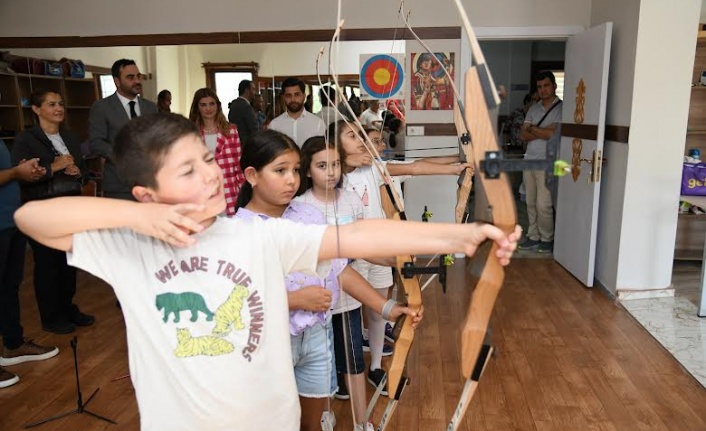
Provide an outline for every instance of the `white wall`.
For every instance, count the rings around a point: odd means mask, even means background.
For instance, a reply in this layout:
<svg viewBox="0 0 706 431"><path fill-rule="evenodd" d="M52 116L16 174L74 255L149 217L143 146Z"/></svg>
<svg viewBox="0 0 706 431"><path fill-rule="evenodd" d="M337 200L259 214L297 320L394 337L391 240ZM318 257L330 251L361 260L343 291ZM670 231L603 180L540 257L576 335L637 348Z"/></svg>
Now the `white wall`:
<svg viewBox="0 0 706 431"><path fill-rule="evenodd" d="M155 84L155 91L157 94L161 91L165 89L169 90L172 94L172 112L179 113L188 116L188 111L183 109L186 103L190 102L190 99L183 93L182 82L185 78L186 71L180 67L180 57L181 47L177 46L158 46L155 50L155 74L154 78ZM155 94L154 101L156 102L157 98Z"/></svg>
<svg viewBox="0 0 706 431"><path fill-rule="evenodd" d="M630 150L626 170L625 196L622 215L617 283L618 292L632 290L660 289L670 286L676 228L680 178L690 97L690 88L701 0L681 0L678 8L670 3L653 0L643 0L640 5L629 143Z"/></svg>
<svg viewBox="0 0 706 431"><path fill-rule="evenodd" d="M281 0L240 1L226 0L210 0L206 2L195 2L183 0L123 0L119 2L74 0L35 0L13 1L0 1L0 37L65 36L82 36L183 33L252 31L318 29L334 28L336 21L336 1L300 0L294 2L285 2ZM479 26L532 26L585 25L589 22L590 0L495 0L490 8L487 0L465 0L464 4L473 24ZM404 27L398 17L399 1L358 0L354 2L343 2L342 16L346 19L346 28ZM452 1L406 0L406 10L411 10L411 21L414 26L455 26L461 23Z"/></svg>

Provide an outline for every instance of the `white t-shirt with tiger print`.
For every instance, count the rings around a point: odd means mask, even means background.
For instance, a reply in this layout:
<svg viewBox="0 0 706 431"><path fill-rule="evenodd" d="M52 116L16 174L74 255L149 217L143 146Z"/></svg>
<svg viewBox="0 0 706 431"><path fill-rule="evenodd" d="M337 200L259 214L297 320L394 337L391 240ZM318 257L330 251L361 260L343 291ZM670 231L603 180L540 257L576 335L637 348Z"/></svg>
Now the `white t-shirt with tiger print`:
<svg viewBox="0 0 706 431"><path fill-rule="evenodd" d="M90 231L74 235L72 252L68 253L69 264L85 270L103 279L113 287L121 304L126 323L131 377L135 388L141 419L141 429L145 431L216 430L298 430L300 419L299 399L293 373L289 332L289 317L284 277L289 272L326 273L327 265L317 266L318 251L326 226L297 224L283 219L243 221L219 217L212 226L195 236L196 244L187 248L177 248L127 229Z"/></svg>

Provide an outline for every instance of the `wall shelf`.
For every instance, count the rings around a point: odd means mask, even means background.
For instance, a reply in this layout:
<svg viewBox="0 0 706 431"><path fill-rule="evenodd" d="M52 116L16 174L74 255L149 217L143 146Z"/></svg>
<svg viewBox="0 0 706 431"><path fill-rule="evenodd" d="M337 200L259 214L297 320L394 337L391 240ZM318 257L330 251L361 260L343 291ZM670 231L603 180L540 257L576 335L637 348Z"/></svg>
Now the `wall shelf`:
<svg viewBox="0 0 706 431"><path fill-rule="evenodd" d="M65 125L77 134L84 141L88 136L88 113L92 105L98 98L98 88L94 79L87 79L67 78L37 75L0 73L0 92L2 103L0 107L0 131L18 133L34 124L34 118L31 107L25 105L29 102L32 91L40 88L52 90L62 95L65 105ZM4 140L10 139L5 136Z"/></svg>

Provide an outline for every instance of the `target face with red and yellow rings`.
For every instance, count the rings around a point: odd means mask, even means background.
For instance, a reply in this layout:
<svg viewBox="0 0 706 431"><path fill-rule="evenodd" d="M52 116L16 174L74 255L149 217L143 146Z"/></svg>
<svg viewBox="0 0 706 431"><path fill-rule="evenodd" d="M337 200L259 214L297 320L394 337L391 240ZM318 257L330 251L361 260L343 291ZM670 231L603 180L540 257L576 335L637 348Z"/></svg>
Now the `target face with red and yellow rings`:
<svg viewBox="0 0 706 431"><path fill-rule="evenodd" d="M385 99L394 96L401 89L404 79L403 70L399 62L393 57L389 55L374 55L365 62L361 69L360 79L362 88L371 98L380 99Z"/></svg>

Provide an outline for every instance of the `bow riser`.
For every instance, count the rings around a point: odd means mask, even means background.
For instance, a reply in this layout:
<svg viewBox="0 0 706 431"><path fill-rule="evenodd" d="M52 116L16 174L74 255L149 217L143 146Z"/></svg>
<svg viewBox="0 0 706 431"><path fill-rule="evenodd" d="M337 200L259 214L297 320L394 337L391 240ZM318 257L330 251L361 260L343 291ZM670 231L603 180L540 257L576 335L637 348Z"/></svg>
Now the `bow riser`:
<svg viewBox="0 0 706 431"><path fill-rule="evenodd" d="M486 158L486 151L499 151L499 147L494 127L488 110L478 69L474 67L467 71L465 76L466 92L465 102L466 106L466 121L469 127L472 140L473 158L476 169L480 173L480 161ZM512 194L507 174L503 172L497 179L487 179L483 174L479 175L479 179L485 194L489 199L489 209L492 213L492 220L482 220L493 223L507 234L513 233L516 223L514 198Z"/></svg>

